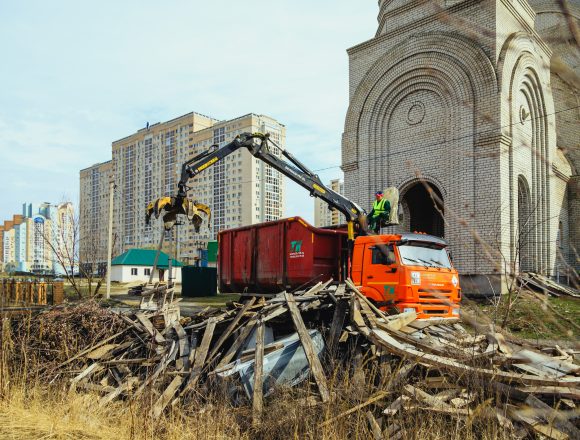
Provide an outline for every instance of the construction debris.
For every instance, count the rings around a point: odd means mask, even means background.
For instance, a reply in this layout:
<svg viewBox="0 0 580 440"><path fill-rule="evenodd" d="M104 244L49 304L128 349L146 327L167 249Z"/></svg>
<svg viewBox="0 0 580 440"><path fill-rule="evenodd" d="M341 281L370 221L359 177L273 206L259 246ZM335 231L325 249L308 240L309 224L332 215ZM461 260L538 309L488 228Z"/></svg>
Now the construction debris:
<svg viewBox="0 0 580 440"><path fill-rule="evenodd" d="M316 392L308 397L314 406L342 398L329 385L331 363L342 362L346 368L358 358L384 372L388 380L387 385L379 387L367 382L374 392L351 409L322 423L327 424L363 409L374 438L401 438L399 423L381 427L384 417L392 419L401 412L429 412L471 423L475 420L492 420L508 430L539 433L548 438L579 438L577 405L580 398L580 367L575 360L576 352L558 347L531 348L507 338L490 326L447 319L417 320L413 312L390 316L377 309L352 283L336 286L326 282L293 294L284 292L268 300L252 298L244 304L233 303L227 310L207 309L190 318L167 320L160 310L143 309L118 315L124 324L117 332L59 365L54 372L70 376L71 388L88 390L101 394L99 405L105 405L117 399L137 399L146 395L154 401L150 415L159 416L168 406L191 393L201 394L225 383L235 404L252 406L254 424L258 423L268 399L281 387L294 387L312 377ZM371 381L362 373L362 380Z"/></svg>
<svg viewBox="0 0 580 440"><path fill-rule="evenodd" d="M564 295L580 298L580 291L571 287L559 283L545 276L532 272L521 274L518 278L519 283L522 285L537 291L544 292L554 297L558 297Z"/></svg>

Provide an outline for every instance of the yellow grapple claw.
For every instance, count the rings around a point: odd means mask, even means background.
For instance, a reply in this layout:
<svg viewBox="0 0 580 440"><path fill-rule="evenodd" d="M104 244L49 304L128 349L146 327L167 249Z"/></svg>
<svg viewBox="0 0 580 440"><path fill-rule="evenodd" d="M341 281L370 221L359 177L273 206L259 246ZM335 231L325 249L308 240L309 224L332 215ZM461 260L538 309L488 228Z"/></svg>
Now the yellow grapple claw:
<svg viewBox="0 0 580 440"><path fill-rule="evenodd" d="M199 214L204 213L208 216L208 224L211 219L211 210L207 205L185 198L181 198L165 196L149 203L146 209L146 222L148 225L153 214L157 220L163 211L166 213L163 215L164 229L169 230L176 224L178 214L185 215L194 226L196 232L199 232L203 219Z"/></svg>

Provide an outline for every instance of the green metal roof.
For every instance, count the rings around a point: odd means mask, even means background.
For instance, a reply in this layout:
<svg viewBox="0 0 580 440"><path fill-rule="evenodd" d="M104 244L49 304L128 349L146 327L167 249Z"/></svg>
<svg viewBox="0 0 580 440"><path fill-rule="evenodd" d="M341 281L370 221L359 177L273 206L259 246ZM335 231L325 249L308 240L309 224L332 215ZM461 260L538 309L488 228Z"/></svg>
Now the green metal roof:
<svg viewBox="0 0 580 440"><path fill-rule="evenodd" d="M217 262L218 242L216 241L209 241L207 247L207 258L208 262Z"/></svg>
<svg viewBox="0 0 580 440"><path fill-rule="evenodd" d="M143 249L131 249L114 258L110 264L115 265L142 266L153 266L157 250ZM165 252L160 252L157 267L163 269L167 269L168 267L169 256ZM184 264L172 258L172 267L182 267Z"/></svg>

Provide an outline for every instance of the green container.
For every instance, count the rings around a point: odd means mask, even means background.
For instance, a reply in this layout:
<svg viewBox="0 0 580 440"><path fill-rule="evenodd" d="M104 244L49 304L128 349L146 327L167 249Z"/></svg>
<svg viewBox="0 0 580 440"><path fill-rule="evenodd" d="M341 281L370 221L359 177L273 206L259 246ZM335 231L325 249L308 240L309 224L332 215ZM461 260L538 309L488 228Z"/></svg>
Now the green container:
<svg viewBox="0 0 580 440"><path fill-rule="evenodd" d="M207 261L211 263L212 262L217 262L218 245L218 241L209 241L207 247Z"/></svg>
<svg viewBox="0 0 580 440"><path fill-rule="evenodd" d="M182 269L182 297L198 297L217 296L217 268L207 267L184 266Z"/></svg>

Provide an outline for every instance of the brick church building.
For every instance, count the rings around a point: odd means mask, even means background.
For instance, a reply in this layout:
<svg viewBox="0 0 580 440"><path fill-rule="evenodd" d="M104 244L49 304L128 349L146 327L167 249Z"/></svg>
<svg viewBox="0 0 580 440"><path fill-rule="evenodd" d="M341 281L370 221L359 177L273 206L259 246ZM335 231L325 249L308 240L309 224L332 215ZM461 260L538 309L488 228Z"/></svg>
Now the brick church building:
<svg viewBox="0 0 580 440"><path fill-rule="evenodd" d="M580 55L571 22L580 28L580 1L568 0L565 11L557 0L379 0L378 28L375 37L348 50L350 69L350 101L343 134L342 157L346 196L369 208L376 190L396 185L401 195L401 230L417 230L445 237L450 243L452 258L461 275L464 292L497 293L505 288L505 273L530 270L566 280L578 268L580 247L580 138L578 80Z"/></svg>

